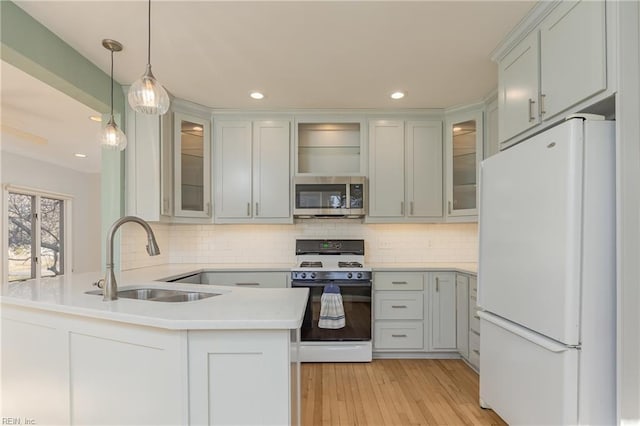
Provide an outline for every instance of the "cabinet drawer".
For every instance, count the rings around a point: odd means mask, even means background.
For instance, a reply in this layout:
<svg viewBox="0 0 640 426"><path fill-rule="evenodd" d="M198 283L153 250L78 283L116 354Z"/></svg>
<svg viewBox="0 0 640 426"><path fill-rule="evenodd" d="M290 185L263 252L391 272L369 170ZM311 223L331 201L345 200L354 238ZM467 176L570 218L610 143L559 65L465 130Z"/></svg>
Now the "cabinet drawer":
<svg viewBox="0 0 640 426"><path fill-rule="evenodd" d="M402 292L376 292L374 296L375 304L375 319L423 319L423 306L424 294L420 291L404 291Z"/></svg>
<svg viewBox="0 0 640 426"><path fill-rule="evenodd" d="M373 278L374 290L423 290L424 277L424 273L419 273L375 272Z"/></svg>
<svg viewBox="0 0 640 426"><path fill-rule="evenodd" d="M412 322L380 321L376 321L374 328L374 347L377 349L423 349L423 323L418 321Z"/></svg>
<svg viewBox="0 0 640 426"><path fill-rule="evenodd" d="M480 345L480 334L472 330L469 334L469 362L477 369L479 369Z"/></svg>
<svg viewBox="0 0 640 426"><path fill-rule="evenodd" d="M234 286L252 288L287 288L287 272L205 272L202 277L202 283L207 284L227 286Z"/></svg>

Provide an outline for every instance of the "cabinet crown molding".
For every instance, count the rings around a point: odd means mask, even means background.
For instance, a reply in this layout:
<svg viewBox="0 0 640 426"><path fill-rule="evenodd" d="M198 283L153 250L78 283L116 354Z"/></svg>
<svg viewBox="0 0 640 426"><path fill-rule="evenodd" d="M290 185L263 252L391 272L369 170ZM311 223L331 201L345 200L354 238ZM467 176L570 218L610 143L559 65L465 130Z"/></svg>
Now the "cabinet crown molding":
<svg viewBox="0 0 640 426"><path fill-rule="evenodd" d="M507 55L510 50L520 42L537 27L550 12L562 2L562 0L554 0L552 1L538 1L529 12L507 35L493 51L490 56L492 61L498 62Z"/></svg>

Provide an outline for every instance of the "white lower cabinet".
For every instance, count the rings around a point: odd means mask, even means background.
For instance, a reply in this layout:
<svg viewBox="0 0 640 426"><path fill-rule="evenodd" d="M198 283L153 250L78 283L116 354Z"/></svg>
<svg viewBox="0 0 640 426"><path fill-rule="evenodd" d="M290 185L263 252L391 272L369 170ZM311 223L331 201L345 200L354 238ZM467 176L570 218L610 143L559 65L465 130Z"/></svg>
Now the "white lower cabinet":
<svg viewBox="0 0 640 426"><path fill-rule="evenodd" d="M68 424L95 425L114 424L157 425L253 425L259 424L282 425L299 425L299 364L296 357L299 333L293 339L290 330L172 330L13 306L2 305L2 353L1 402L4 414L36 424Z"/></svg>
<svg viewBox="0 0 640 426"><path fill-rule="evenodd" d="M469 276L469 301L468 305L469 313L469 356L468 361L478 372L480 368L480 364L479 360L480 356L480 319L477 312L478 311L477 304L477 278L474 276Z"/></svg>
<svg viewBox="0 0 640 426"><path fill-rule="evenodd" d="M456 297L455 272L438 272L430 274L429 289L431 304L431 350L436 351L456 351Z"/></svg>
<svg viewBox="0 0 640 426"><path fill-rule="evenodd" d="M465 359L469 359L469 277L462 274L456 274L456 336L457 350Z"/></svg>
<svg viewBox="0 0 640 426"><path fill-rule="evenodd" d="M375 272L373 276L374 324L374 351L380 352L391 351L424 351L424 294L425 272Z"/></svg>
<svg viewBox="0 0 640 426"><path fill-rule="evenodd" d="M286 288L288 284L289 272L206 272L202 274L201 284L206 284L255 288Z"/></svg>
<svg viewBox="0 0 640 426"><path fill-rule="evenodd" d="M422 350L424 346L424 330L422 321L377 321L375 328L375 349L413 350Z"/></svg>

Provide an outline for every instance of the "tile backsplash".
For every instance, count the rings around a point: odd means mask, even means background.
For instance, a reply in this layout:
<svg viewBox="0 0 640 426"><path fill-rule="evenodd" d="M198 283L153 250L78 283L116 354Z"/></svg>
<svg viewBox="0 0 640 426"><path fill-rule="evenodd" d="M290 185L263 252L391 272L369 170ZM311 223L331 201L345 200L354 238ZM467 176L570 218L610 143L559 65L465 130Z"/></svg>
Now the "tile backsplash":
<svg viewBox="0 0 640 426"><path fill-rule="evenodd" d="M391 263L452 262L478 262L478 228L476 223L454 224L364 224L357 220L334 220L321 219L301 222L291 225L206 225L152 224L162 255L149 257L145 251L146 233L138 226L124 226L122 236L122 269L130 269L167 263L217 263L234 264L259 263L290 264L294 262L295 239L300 238L334 239L356 238L365 240L366 262L374 264Z"/></svg>

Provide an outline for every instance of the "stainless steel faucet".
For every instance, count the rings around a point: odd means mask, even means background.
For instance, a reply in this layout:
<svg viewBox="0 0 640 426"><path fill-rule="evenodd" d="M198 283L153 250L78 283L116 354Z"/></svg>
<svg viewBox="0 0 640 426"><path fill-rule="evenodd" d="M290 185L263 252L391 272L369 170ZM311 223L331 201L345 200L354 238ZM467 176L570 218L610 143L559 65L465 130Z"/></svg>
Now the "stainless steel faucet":
<svg viewBox="0 0 640 426"><path fill-rule="evenodd" d="M159 255L160 251L155 238L153 231L147 222L140 218L133 216L125 216L114 222L108 232L107 238L106 257L106 274L104 282L104 301L118 300L117 289L117 284L114 272L113 247L113 241L115 233L122 224L129 222L135 222L141 225L147 233L148 243L146 247L147 253L151 256Z"/></svg>

